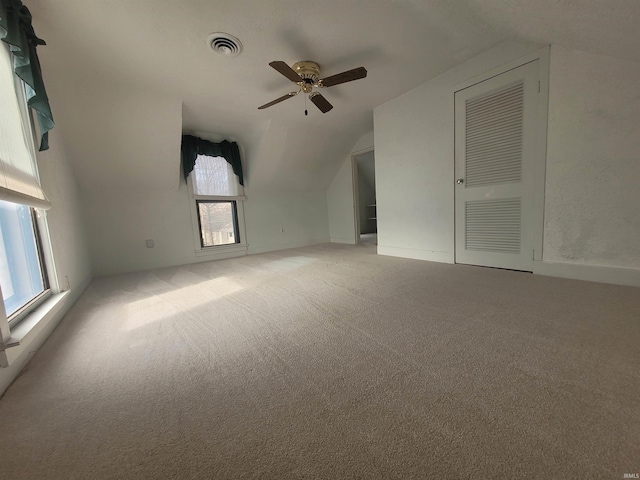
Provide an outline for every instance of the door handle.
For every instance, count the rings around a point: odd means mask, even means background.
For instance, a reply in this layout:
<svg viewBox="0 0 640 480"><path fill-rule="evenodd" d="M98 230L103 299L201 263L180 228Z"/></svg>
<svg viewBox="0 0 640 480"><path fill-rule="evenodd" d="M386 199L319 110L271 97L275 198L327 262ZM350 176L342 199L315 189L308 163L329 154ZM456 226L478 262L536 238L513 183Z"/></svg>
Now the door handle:
<svg viewBox="0 0 640 480"><path fill-rule="evenodd" d="M462 178L460 178L456 180L456 183L460 185L464 183L464 179Z"/></svg>

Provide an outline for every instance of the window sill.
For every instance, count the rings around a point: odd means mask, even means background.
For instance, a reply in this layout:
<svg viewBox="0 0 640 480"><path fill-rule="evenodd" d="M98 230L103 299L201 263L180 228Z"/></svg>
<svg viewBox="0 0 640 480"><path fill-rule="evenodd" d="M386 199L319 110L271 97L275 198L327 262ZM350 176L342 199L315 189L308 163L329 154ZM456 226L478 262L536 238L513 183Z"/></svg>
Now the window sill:
<svg viewBox="0 0 640 480"><path fill-rule="evenodd" d="M241 195L235 195L237 196L230 195L226 196L220 195L202 195L194 194L194 200L213 201L245 201L247 196Z"/></svg>
<svg viewBox="0 0 640 480"><path fill-rule="evenodd" d="M8 341L4 343L0 343L0 353L15 347L27 344L31 341L38 331L42 329L44 325L56 315L64 304L65 299L69 296L70 291L66 291L58 294L54 294L40 305L17 325L11 329L11 336Z"/></svg>
<svg viewBox="0 0 640 480"><path fill-rule="evenodd" d="M232 245L223 245L210 247L206 247L195 251L195 255L199 257L222 258L230 258L230 257L246 255L248 248L248 244L234 244Z"/></svg>

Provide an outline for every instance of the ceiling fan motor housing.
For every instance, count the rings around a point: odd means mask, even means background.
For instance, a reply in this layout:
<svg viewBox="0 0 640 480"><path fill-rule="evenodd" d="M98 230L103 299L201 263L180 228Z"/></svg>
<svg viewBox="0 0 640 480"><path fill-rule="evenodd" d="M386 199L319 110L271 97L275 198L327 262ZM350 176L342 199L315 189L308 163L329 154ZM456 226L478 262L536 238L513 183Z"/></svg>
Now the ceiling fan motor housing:
<svg viewBox="0 0 640 480"><path fill-rule="evenodd" d="M320 68L318 64L314 62L310 61L302 61L295 63L292 67L292 69L301 76L305 83L310 84L317 84L320 77Z"/></svg>

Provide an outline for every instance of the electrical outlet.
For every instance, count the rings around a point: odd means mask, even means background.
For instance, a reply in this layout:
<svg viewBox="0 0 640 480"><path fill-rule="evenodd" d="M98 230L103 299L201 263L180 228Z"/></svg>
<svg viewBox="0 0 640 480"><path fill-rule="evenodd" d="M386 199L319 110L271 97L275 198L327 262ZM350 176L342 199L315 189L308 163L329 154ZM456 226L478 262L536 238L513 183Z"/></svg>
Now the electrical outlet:
<svg viewBox="0 0 640 480"><path fill-rule="evenodd" d="M146 242L146 247L148 248L152 248L156 245L155 244L153 239L147 239Z"/></svg>
<svg viewBox="0 0 640 480"><path fill-rule="evenodd" d="M282 226L280 230L282 234L283 233L285 232L285 228L283 227Z"/></svg>

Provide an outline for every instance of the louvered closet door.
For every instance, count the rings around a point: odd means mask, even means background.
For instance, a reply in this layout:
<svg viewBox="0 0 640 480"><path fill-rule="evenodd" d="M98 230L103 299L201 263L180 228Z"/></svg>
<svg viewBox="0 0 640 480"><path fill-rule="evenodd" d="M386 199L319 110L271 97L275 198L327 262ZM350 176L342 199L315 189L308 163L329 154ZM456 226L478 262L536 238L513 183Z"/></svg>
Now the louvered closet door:
<svg viewBox="0 0 640 480"><path fill-rule="evenodd" d="M456 262L528 271L532 271L532 240L529 225L532 206L532 164L535 160L535 131L537 118L538 62L535 61L460 91L455 94L456 122L456 188L455 192L456 220Z"/></svg>

